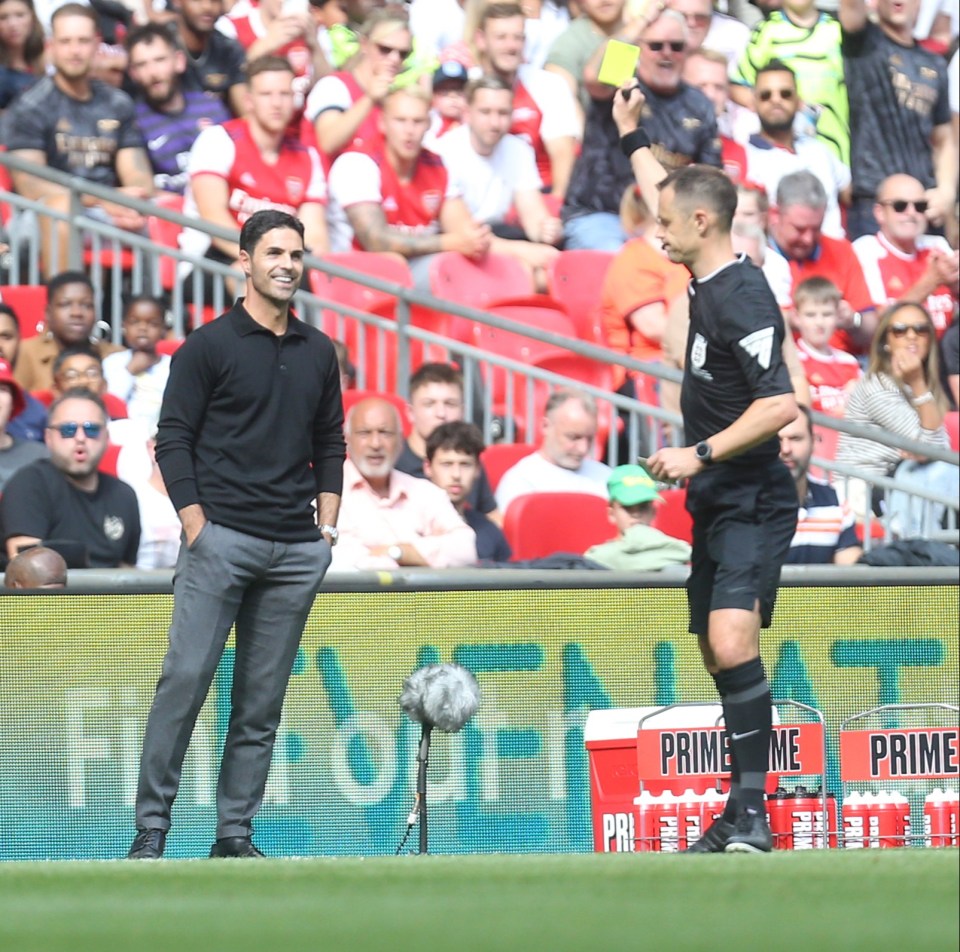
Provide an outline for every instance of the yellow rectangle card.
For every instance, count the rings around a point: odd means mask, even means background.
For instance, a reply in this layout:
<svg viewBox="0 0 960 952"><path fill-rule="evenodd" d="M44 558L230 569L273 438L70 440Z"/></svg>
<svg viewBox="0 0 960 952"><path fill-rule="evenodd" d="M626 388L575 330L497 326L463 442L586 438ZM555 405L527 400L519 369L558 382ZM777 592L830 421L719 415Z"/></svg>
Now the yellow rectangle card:
<svg viewBox="0 0 960 952"><path fill-rule="evenodd" d="M598 80L602 83L618 87L634 77L640 51L638 46L612 39L608 43L598 73Z"/></svg>

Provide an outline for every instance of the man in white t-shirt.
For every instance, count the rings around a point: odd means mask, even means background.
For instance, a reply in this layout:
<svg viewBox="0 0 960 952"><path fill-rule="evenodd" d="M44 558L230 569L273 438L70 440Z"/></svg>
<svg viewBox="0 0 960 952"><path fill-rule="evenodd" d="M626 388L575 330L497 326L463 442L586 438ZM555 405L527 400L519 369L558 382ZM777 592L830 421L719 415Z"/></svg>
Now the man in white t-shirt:
<svg viewBox="0 0 960 952"><path fill-rule="evenodd" d="M489 224L493 233L491 251L515 257L531 270L538 286L546 287L546 269L559 253L555 245L562 239L562 222L549 211L542 193L542 181L537 170L533 149L521 139L508 133L511 124L513 93L512 88L497 76L485 76L468 83L465 123L437 141L435 148L449 171L451 181L461 194L475 220Z"/></svg>
<svg viewBox="0 0 960 952"><path fill-rule="evenodd" d="M543 442L539 449L521 460L503 474L495 494L499 510L505 514L510 503L521 495L544 492L585 492L607 498L606 482L610 473L609 466L593 458L592 454L598 425L597 403L587 394L572 390L557 390L547 400L542 423Z"/></svg>

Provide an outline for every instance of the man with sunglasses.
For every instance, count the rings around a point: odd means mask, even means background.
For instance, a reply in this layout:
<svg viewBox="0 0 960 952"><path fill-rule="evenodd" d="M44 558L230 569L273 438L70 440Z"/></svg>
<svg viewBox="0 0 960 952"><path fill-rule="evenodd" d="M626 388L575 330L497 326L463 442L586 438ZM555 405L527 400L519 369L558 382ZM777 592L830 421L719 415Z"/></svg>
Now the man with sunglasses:
<svg viewBox="0 0 960 952"><path fill-rule="evenodd" d="M98 466L107 446L107 415L101 400L89 390L77 388L68 391L51 405L44 437L50 458L38 460L18 471L6 486L0 504L0 515L7 556L12 559L21 549L52 539L73 542L86 548L89 568L135 567L141 529L136 495L130 487L115 477L99 472Z"/></svg>
<svg viewBox="0 0 960 952"><path fill-rule="evenodd" d="M922 304L930 314L938 335L942 336L951 323L960 280L960 258L944 237L926 234L929 203L922 183L910 175L897 174L885 178L877 192L874 214L880 230L874 235L863 235L853 243L853 248L862 266L868 287L874 300L891 304L897 299Z"/></svg>
<svg viewBox="0 0 960 952"><path fill-rule="evenodd" d="M721 167L721 151L714 108L705 95L681 79L687 52L688 27L683 15L661 6L650 18L641 17L628 24L615 39L639 44L640 50L636 74L647 104L644 125L659 161L669 169L697 163ZM599 82L599 70L608 45L604 41L584 70L584 82L592 98L585 126L582 151L574 167L561 216L564 222L566 247L618 251L626 239L618 214L622 196L634 181L629 161L618 148L619 135L611 113L615 87Z"/></svg>

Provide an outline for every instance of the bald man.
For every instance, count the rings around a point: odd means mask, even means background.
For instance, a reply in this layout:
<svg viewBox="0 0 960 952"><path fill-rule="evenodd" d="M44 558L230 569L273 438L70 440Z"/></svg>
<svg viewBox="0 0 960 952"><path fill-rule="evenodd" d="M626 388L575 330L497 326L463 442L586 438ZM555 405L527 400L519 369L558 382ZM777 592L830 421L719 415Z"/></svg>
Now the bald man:
<svg viewBox="0 0 960 952"><path fill-rule="evenodd" d="M41 546L35 546L18 554L8 563L4 578L4 587L12 589L44 589L65 588L67 575L67 564L63 557L52 549Z"/></svg>
<svg viewBox="0 0 960 952"><path fill-rule="evenodd" d="M875 302L891 304L898 299L923 305L931 315L939 337L943 335L952 320L953 302L957 296L960 273L960 258L943 237L926 234L929 203L923 184L907 174L894 174L881 181L873 211L880 229L877 234L861 236L852 245L861 264L871 297Z"/></svg>

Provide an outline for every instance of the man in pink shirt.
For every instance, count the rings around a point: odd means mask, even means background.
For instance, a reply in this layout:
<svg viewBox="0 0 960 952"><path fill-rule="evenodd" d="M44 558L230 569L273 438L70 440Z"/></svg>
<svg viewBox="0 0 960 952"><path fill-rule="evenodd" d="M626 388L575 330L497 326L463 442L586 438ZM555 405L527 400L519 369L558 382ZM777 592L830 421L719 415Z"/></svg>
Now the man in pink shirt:
<svg viewBox="0 0 960 952"><path fill-rule="evenodd" d="M477 562L475 533L464 522L443 490L428 481L407 475L394 468L402 446L400 421L395 407L383 398L371 398L357 403L347 417L345 431L348 457L344 465L344 487L338 523L339 538L334 557L333 569L366 569L427 566L433 568L470 566Z"/></svg>

